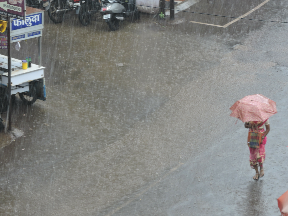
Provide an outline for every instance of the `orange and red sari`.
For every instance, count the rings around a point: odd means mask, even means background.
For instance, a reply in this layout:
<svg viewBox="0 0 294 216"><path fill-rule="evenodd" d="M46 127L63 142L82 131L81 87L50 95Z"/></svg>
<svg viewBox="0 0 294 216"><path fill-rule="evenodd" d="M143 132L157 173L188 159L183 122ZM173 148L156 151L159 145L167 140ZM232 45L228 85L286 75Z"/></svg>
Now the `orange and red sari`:
<svg viewBox="0 0 294 216"><path fill-rule="evenodd" d="M260 142L259 148L250 148L249 146L250 156L250 160L249 158L251 168L255 169L254 168L254 166L258 165L259 162L259 165L263 163L265 159L265 145L267 141L267 137L264 137L264 138L261 144ZM258 132L263 132L266 130L259 128L266 122L263 122L261 126L260 124L257 130L257 127L254 131L258 130ZM249 129L250 132L254 130L253 129ZM252 122L256 124L259 122Z"/></svg>

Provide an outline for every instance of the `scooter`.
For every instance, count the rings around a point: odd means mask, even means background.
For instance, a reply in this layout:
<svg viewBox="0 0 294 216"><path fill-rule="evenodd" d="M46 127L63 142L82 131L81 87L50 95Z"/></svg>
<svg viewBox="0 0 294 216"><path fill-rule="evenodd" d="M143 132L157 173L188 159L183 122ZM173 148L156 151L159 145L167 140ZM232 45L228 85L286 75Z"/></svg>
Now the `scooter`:
<svg viewBox="0 0 294 216"><path fill-rule="evenodd" d="M64 15L67 12L74 10L76 10L76 14L80 13L79 12L80 4L80 0L49 0L48 3L44 4L43 2L43 6L48 12L48 14L51 20L55 23L60 23L63 21Z"/></svg>
<svg viewBox="0 0 294 216"><path fill-rule="evenodd" d="M134 21L140 19L140 13L137 8L136 5L136 0L102 0L102 5L101 12L103 16L104 21L105 20L109 27L111 31L115 31L119 29L119 23L126 19L128 17L130 17L132 21Z"/></svg>

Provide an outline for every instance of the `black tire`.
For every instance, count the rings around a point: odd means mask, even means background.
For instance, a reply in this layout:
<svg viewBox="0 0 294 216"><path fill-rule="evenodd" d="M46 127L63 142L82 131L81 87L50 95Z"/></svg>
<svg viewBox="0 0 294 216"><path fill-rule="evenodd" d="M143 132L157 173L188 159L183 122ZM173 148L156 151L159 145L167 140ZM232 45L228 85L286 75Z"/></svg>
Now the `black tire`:
<svg viewBox="0 0 294 216"><path fill-rule="evenodd" d="M115 18L111 18L113 19L109 19L107 22L108 25L110 30L113 31L115 31L119 29L119 23L120 21Z"/></svg>
<svg viewBox="0 0 294 216"><path fill-rule="evenodd" d="M86 4L81 4L81 6L79 12L79 19L81 24L85 26L88 26L86 25L90 24L91 18L91 16L89 12L89 5L88 8Z"/></svg>
<svg viewBox="0 0 294 216"><path fill-rule="evenodd" d="M19 93L20 98L24 103L24 104L28 105L32 105L36 100L37 98L37 94L35 85L31 85L33 86L30 86L30 90L29 92Z"/></svg>
<svg viewBox="0 0 294 216"><path fill-rule="evenodd" d="M9 98L8 94L6 90L6 88L0 88L0 112L3 113L1 112L6 112L8 108L9 102L8 98Z"/></svg>
<svg viewBox="0 0 294 216"><path fill-rule="evenodd" d="M63 21L64 13L66 12L62 12L56 13L57 9L64 9L64 5L62 0L60 2L60 8L58 5L58 0L54 0L52 1L51 1L49 6L48 13L49 16L51 20L55 23L60 23Z"/></svg>
<svg viewBox="0 0 294 216"><path fill-rule="evenodd" d="M136 21L140 19L140 11L137 10L137 7L132 16L132 22Z"/></svg>

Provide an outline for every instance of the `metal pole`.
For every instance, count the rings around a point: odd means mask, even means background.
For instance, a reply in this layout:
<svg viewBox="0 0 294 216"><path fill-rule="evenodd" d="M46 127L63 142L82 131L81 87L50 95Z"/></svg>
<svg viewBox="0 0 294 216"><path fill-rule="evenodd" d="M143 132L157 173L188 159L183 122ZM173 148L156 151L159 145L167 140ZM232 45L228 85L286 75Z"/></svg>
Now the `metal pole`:
<svg viewBox="0 0 294 216"><path fill-rule="evenodd" d="M171 20L174 19L174 0L170 0L170 18Z"/></svg>
<svg viewBox="0 0 294 216"><path fill-rule="evenodd" d="M42 63L42 58L41 54L42 48L42 36L40 37L38 37L38 48L39 62L39 67L41 67Z"/></svg>
<svg viewBox="0 0 294 216"><path fill-rule="evenodd" d="M165 18L165 0L160 0L160 14L163 14Z"/></svg>
<svg viewBox="0 0 294 216"><path fill-rule="evenodd" d="M9 108L8 113L9 111L8 120L8 130L11 131L11 119L12 111L11 88L11 52L10 29L10 17L8 17L7 31L8 39L7 37L8 45L8 88L9 104Z"/></svg>

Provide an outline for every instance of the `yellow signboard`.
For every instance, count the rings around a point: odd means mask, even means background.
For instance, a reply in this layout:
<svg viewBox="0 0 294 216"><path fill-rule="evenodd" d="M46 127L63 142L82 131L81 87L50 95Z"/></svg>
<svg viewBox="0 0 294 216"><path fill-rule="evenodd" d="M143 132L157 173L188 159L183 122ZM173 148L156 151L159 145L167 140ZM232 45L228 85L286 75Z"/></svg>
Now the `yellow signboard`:
<svg viewBox="0 0 294 216"><path fill-rule="evenodd" d="M7 25L7 21L0 20L0 31L1 33L5 32Z"/></svg>

